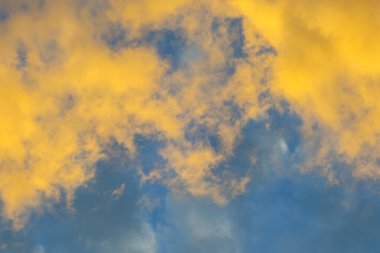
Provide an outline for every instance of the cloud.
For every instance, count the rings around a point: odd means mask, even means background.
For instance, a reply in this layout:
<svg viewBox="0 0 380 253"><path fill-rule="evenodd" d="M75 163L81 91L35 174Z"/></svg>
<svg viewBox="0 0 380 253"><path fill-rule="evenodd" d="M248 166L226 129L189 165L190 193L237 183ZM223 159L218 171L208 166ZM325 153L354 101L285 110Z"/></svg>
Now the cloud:
<svg viewBox="0 0 380 253"><path fill-rule="evenodd" d="M89 40L87 32L74 17L69 5L63 5L62 14L55 16L55 26L49 23L50 13L61 6L62 2L54 2L35 18L30 15L22 14L12 17L9 21L10 31L4 34L5 40L10 42L2 45L1 50L8 53L1 65L2 93L2 115L4 123L0 130L2 141L0 149L1 165L1 194L4 205L4 215L17 221L28 207L38 207L42 198L59 199L60 188L70 193L92 176L91 166L101 157L99 138L105 143L109 137L126 138L132 134L122 134L131 112L140 111L139 117L133 120L155 124L159 124L159 128L172 128L165 121L165 117L155 118L150 116L155 111L154 102L146 106L142 104L149 98L156 86L155 81L161 70L156 56L148 50L129 50L117 56L112 56L105 47ZM57 44L57 62L46 62L40 57L46 49L44 45L52 41ZM25 69L19 70L17 66L17 55L10 56L16 53L20 43L26 48ZM11 27L20 25L25 31Z"/></svg>
<svg viewBox="0 0 380 253"><path fill-rule="evenodd" d="M266 105L258 100L265 87L259 84L266 78L265 72L269 67L270 57L266 53L251 60L246 56L257 51L263 40L249 41L251 49L247 49L242 31L243 21L225 9L225 4L217 1L202 2L192 5L187 1L171 2L170 6L161 5L153 1L93 1L19 1L1 4L1 8L9 15L0 23L1 43L0 78L1 82L0 111L2 122L0 129L0 194L3 206L2 217L12 220L15 228L21 228L33 210L39 212L63 198L72 204L75 190L94 176L96 162L105 157L112 139L124 146L132 158L136 153L134 139L137 134L155 136L166 143L161 152L167 165L160 169L157 178L170 187L184 189L198 196L209 197L220 203L226 203L229 198L244 192L250 178L219 178L213 174L214 168L232 153L241 129L249 119L257 117L265 111ZM171 34L182 39L184 43L163 49L161 41L168 46ZM207 129L207 139L200 138L194 129L203 128ZM175 54L172 50L178 50L181 54Z"/></svg>
<svg viewBox="0 0 380 253"><path fill-rule="evenodd" d="M111 197L118 198L124 193L126 185L124 184L126 183L122 183L121 185L114 190L112 191L111 196Z"/></svg>
<svg viewBox="0 0 380 253"><path fill-rule="evenodd" d="M198 199L186 198L180 200L170 197L167 201L167 220L166 224L159 227L157 233L161 247L159 252L176 252L179 248L184 252L223 252L227 253L232 252L242 252L239 247L237 235L232 221L229 216L228 210Z"/></svg>
<svg viewBox="0 0 380 253"><path fill-rule="evenodd" d="M31 216L27 224L20 231L15 231L10 227L2 226L0 233L0 241L5 244L0 250L0 252L74 252L94 252L98 253L113 252L156 253L156 234L148 218L148 213L142 203L144 192L132 164L125 164L123 159L119 157L111 157L97 163L95 176L84 185L78 188L72 204L72 209L68 210L64 201L58 202L51 206L48 212ZM111 197L112 193L123 184L127 185L123 194L117 197ZM114 147L115 152L118 147Z"/></svg>
<svg viewBox="0 0 380 253"><path fill-rule="evenodd" d="M379 146L378 136L379 122L377 118L380 108L376 99L379 94L377 83L379 82L380 66L378 59L380 48L377 42L378 38L379 21L375 12L379 6L378 1L303 1L293 0L271 1L260 0L254 1L243 1L230 1L233 5L237 7L245 19L245 36L250 36L248 29L256 27L263 36L271 43L278 53L274 65L271 87L272 94L289 102L294 110L299 113L304 121L304 132L314 143L317 138L321 143L319 159L311 166L320 165L327 167L330 162L328 156L334 155L336 160L340 159L350 164L354 164L355 169L353 173L358 177L378 177L377 160ZM316 125L320 125L319 130L315 130Z"/></svg>
<svg viewBox="0 0 380 253"><path fill-rule="evenodd" d="M160 166L164 159L159 155L165 143L154 136L136 135L134 141L137 155L131 160L119 154L126 151L122 145L115 143L107 150L109 158L97 163L95 176L77 190L72 204L74 209L70 212L64 208L64 200L50 208L50 212L32 216L30 221L22 231L7 233L4 227L0 230L1 252L28 252L42 248L47 252L162 252L206 252L279 252L295 252L299 251L324 252L356 252L364 249L367 252L378 252L378 231L380 203L378 199L378 183L349 181L344 185L332 185L317 173L302 174L297 168L302 161L301 121L298 117L288 111L281 113L271 110L266 117L256 120L250 120L242 130L242 135L232 155L213 169L213 176L236 178L245 175L253 175L246 194L235 197L225 205L219 205L210 199L198 197L188 193L171 191L157 182L141 185L137 167L146 172L155 166ZM120 188L125 183L124 193L117 198L110 197L115 190ZM285 144L288 150L282 149Z"/></svg>
<svg viewBox="0 0 380 253"><path fill-rule="evenodd" d="M304 168L320 166L331 182L338 182L332 168L336 160L352 164L353 175L357 177L378 177L377 164L377 116L378 112L376 84L380 70L375 58L380 50L376 43L377 19L373 11L377 6L376 1L357 2L301 1L294 0L272 1L190 1L180 0L165 4L146 0L137 2L112 0L86 1L20 1L1 3L0 8L7 16L0 21L1 43L0 78L1 82L0 107L3 122L0 127L0 190L3 217L13 220L15 227L22 227L33 209L38 212L65 197L72 204L75 190L93 177L95 163L106 156L112 139L126 148L130 158L136 156L135 135L152 136L164 143L159 152L164 162L148 171L139 170L144 182L151 180L160 181L175 191L186 191L200 197L211 198L219 204L226 204L233 197L245 192L252 176L240 174L232 178L219 172L239 145L244 127L253 119L263 118L271 110L287 110L285 104L302 118L306 157ZM278 142L278 152L284 155L295 150L284 138Z"/></svg>
<svg viewBox="0 0 380 253"><path fill-rule="evenodd" d="M301 126L299 120L293 115L286 113L271 112L266 120L250 122L243 131L244 137L225 166L229 165L235 173L248 171L254 174L247 194L236 197L225 206L217 205L206 200L188 196L168 195L165 207L158 226L157 235L160 252L177 252L179 248L184 252L305 252L356 252L364 249L367 252L375 252L379 249L377 232L379 221L376 215L380 207L378 197L378 182L358 182L351 178L341 185L331 185L327 178L321 176L316 172L305 174L297 169L303 157L298 157L302 144L293 130ZM283 152L281 148L286 139L287 151ZM252 155L256 156L255 164L249 163ZM342 172L347 168L341 167Z"/></svg>

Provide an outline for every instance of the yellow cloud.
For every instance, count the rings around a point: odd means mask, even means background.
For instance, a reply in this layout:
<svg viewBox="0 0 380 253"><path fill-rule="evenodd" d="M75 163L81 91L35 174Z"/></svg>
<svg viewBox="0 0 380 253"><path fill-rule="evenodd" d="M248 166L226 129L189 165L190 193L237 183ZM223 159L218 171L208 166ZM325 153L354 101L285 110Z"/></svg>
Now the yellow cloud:
<svg viewBox="0 0 380 253"><path fill-rule="evenodd" d="M217 38L211 36L210 31L215 15L221 20L235 14L226 8L225 1L200 1L195 4L182 0L163 4L156 1L102 1L85 4L74 1L54 0L40 6L38 1L13 1L3 6L10 14L8 19L0 23L2 38L0 42L0 116L0 194L3 205L2 214L5 218L13 220L16 228L20 228L26 220L31 210L38 210L61 198L62 190L72 197L76 188L83 184L93 176L95 162L104 157L102 151L111 137L124 145L133 153L134 149L133 140L135 134L155 134L169 143L162 153L169 166L159 172L163 175L154 177L173 187L183 186L194 195L213 198L217 202L223 204L231 197L243 193L249 181L249 177L221 179L213 175L213 169L233 152L233 148L242 128L249 118L256 117L263 111L257 97L264 89L259 85L263 71L268 64L264 57L256 57L258 62L243 60L234 59L235 73L226 77L226 64L232 52L228 47L228 29L221 29ZM131 31L129 39L136 39L147 30L168 27L182 30L190 45L188 49L186 67L167 75L169 67L167 62L159 58L152 47L135 45L115 52L109 49L102 40L101 34L110 22L121 22ZM221 139L222 151L216 152L204 139L193 142L185 137L186 127L191 122L204 125ZM230 120L235 113L225 102L235 103L242 110L240 119ZM174 173L174 177L168 181L163 178ZM262 43L252 38L249 44Z"/></svg>
<svg viewBox="0 0 380 253"><path fill-rule="evenodd" d="M250 178L219 179L212 171L225 159L232 154L242 128L249 119L258 117L267 107L267 101L259 102L258 95L268 90L277 98L287 100L304 121L305 138L312 144L317 139L322 143L317 156L309 162L322 164L330 180L335 181L328 168L332 154L336 153L355 166L354 175L358 177L377 177L378 132L380 128L378 99L380 91L378 87L380 69L379 20L377 16L378 1L346 1L257 0L169 1L96 1L89 3L58 0L46 2L42 7L38 1L25 1L19 0L0 4L10 13L8 20L0 23L2 38L0 42L0 79L1 83L0 104L0 193L3 203L3 215L21 226L30 212L59 199L63 190L72 195L76 188L92 177L94 164L103 157L101 151L112 136L134 153L133 139L135 134L155 134L167 142L167 147L161 151L169 166L152 172L151 178L165 182L172 187L184 187L194 195L211 198L223 205L231 197L243 192ZM152 47L135 43L148 31L155 29L178 29L186 39L183 67L171 74L168 62L159 58ZM232 59L232 50L229 44L232 34L228 31L226 18L243 17L246 59ZM109 49L102 40L102 34L111 22L123 24L128 39L135 42L132 46L115 52ZM184 136L191 121L203 126L220 138L221 151L216 151L204 140L189 140ZM277 56L254 54L260 46L270 44L276 49ZM273 78L268 86L260 84L273 64ZM239 106L241 116L233 121L234 112L229 103ZM232 61L235 72L226 76L226 68ZM211 31L217 19L220 25L217 31ZM316 132L312 127L316 122L322 127Z"/></svg>
<svg viewBox="0 0 380 253"><path fill-rule="evenodd" d="M309 1L293 0L271 1L264 0L250 1L230 1L235 7L239 9L248 22L247 27L256 27L278 51L278 56L274 65L274 79L271 85L271 91L275 95L286 99L305 121L305 133L311 137L311 126L316 122L329 131L324 132L326 137L325 144L331 152L326 153L336 152L346 157L346 161L356 164L355 176L379 174L368 170L378 170L375 160L378 155L379 143L378 134L380 127L380 122L377 116L380 111L380 106L376 98L379 96L380 64L379 58L380 54L379 36L380 20L377 14L379 7L379 2L374 0L364 1L347 0L343 1ZM363 166L363 159L373 166Z"/></svg>
<svg viewBox="0 0 380 253"><path fill-rule="evenodd" d="M177 137L182 125L174 119L175 108L169 103L160 106L161 102L152 100L153 94L158 91L158 80L165 67L152 50L146 49L126 50L119 54L115 55L98 41L92 38L88 27L82 25L70 5L57 0L44 9L26 13L14 14L2 27L4 34L0 49L4 56L0 64L1 95L0 158L0 194L4 205L3 216L14 220L16 226L21 226L31 209L39 208L44 199L59 200L61 190L72 192L92 176L94 163L101 158L101 147L111 136L127 145L131 145L134 134L139 131L144 132L144 125L166 133L168 137ZM17 52L21 45L28 52L24 70L19 67ZM55 46L52 58L47 61L42 57L53 40Z"/></svg>
<svg viewBox="0 0 380 253"><path fill-rule="evenodd" d="M377 118L380 112L378 103L380 72L379 20L377 13L379 3L375 0L364 1L236 0L190 1L186 0L166 1L121 1L117 0L85 2L56 0L47 2L41 6L38 1L19 1L1 2L1 7L10 13L8 20L0 22L0 54L0 116L0 193L3 204L3 216L14 221L16 226L22 226L30 212L59 199L62 191L71 194L94 175L94 163L103 157L102 150L112 136L134 153L133 137L137 134L154 134L168 143L162 154L169 166L141 176L146 179L161 180L172 187L184 187L195 196L210 197L222 205L232 197L245 191L249 178L220 178L214 175L215 168L232 154L242 128L249 119L258 117L267 107L268 101L259 102L258 95L269 90L277 98L287 100L304 121L305 140L313 146L316 139L322 143L316 156L309 161L314 165L320 163L333 183L334 177L328 168L332 154L337 154L356 167L354 175L358 177L379 177L377 162L380 122ZM181 68L173 73L169 71L169 63L161 59L152 47L138 43L146 33L156 29L178 29L186 39ZM231 36L226 19L242 17L247 59L232 59ZM127 39L133 42L130 47L112 52L102 40L102 35L110 23L120 23L125 27ZM215 151L206 140L190 140L186 138L187 127L192 122L205 127L220 138L221 151ZM272 44L278 56L255 54L260 46ZM273 78L267 87L261 83L271 69ZM232 119L235 113L230 104L236 105L240 110L240 117ZM227 75L227 65L234 63L234 72ZM215 21L220 23L218 31L212 31ZM313 127L316 122L321 126L316 132Z"/></svg>

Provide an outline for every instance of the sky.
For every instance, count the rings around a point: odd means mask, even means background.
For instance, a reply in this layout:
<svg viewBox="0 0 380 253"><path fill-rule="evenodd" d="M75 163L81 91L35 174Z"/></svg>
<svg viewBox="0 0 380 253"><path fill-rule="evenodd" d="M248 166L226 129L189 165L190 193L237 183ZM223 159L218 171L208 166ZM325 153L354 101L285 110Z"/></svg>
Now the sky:
<svg viewBox="0 0 380 253"><path fill-rule="evenodd" d="M0 253L15 253L304 253L380 253L380 103L380 32L380 2L376 0L308 0L46 0L0 0Z"/></svg>

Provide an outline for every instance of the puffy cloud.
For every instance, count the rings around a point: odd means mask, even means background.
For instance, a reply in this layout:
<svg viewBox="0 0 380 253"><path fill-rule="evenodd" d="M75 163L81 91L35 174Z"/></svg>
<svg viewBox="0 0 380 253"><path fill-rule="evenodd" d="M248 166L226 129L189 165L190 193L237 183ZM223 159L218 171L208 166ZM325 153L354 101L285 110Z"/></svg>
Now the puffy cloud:
<svg viewBox="0 0 380 253"><path fill-rule="evenodd" d="M248 193L234 199L225 206L219 206L204 200L190 196L180 197L169 195L166 202L164 218L160 219L157 234L160 252L177 252L179 248L184 252L305 252L355 252L363 249L367 252L377 252L379 246L378 225L380 220L377 215L380 205L378 197L378 182L357 182L351 178L342 185L331 185L326 178L316 173L303 174L297 168L300 162L298 157L302 144L294 132L300 125L299 119L288 113L271 112L266 120L251 122L244 129L244 137L230 159L229 165L235 172L248 170L254 174ZM256 155L256 161L254 165L249 162L251 155ZM285 153L282 147L286 143L288 149Z"/></svg>
<svg viewBox="0 0 380 253"><path fill-rule="evenodd" d="M94 164L107 154L106 150L112 138L123 145L133 156L135 152L134 139L136 134L153 135L167 143L161 152L168 166L161 169L156 177L171 186L184 188L197 196L210 197L223 204L231 197L244 191L249 178L243 177L223 180L213 173L214 168L231 154L241 130L248 120L261 114L265 108L259 100L259 94L265 91L265 86L259 84L266 78L264 74L270 63L270 57L264 54L253 59L246 58L247 54L255 54L263 40L251 40L247 50L242 29L242 21L225 8L225 3L217 1L205 2L201 1L193 5L186 1L171 2L169 9L155 1L48 1L19 1L1 3L1 8L8 14L7 19L0 22L1 43L0 78L1 82L0 111L2 122L0 129L0 193L3 204L2 214L5 218L13 220L15 228L21 227L32 210L41 210L40 206L50 206L64 196L72 203L75 190L94 176ZM171 35L183 37L183 43L177 46L181 56L173 54L173 46L166 49L161 46L167 46ZM197 128L206 128L207 138L200 138Z"/></svg>
<svg viewBox="0 0 380 253"><path fill-rule="evenodd" d="M272 1L259 0L251 1L173 1L169 4L155 1L120 1L116 0L82 1L20 1L1 3L0 7L5 14L0 23L1 43L0 78L1 82L0 109L2 120L0 131L0 193L3 204L3 216L14 221L16 228L23 224L32 210L40 210L41 205L48 206L61 198L63 192L72 203L75 190L93 177L95 163L107 154L106 150L112 138L125 147L132 156L136 154L135 134L152 135L165 143L160 150L164 163L148 172L140 170L143 181L158 180L175 189L185 189L196 196L210 197L220 204L226 204L230 198L244 192L251 178L245 174L230 178L219 173L218 169L233 153L239 143L242 130L249 120L261 117L272 105L278 110L283 110L281 103L285 99L302 118L306 146L316 154L307 159L306 167L319 164L332 182L337 182L330 168L337 159L352 163L356 177L378 177L377 162L377 132L379 128L376 84L380 70L375 58L380 50L376 42L376 33L379 23L373 11L378 5L376 1L341 1L334 3L327 1L300 1L294 0ZM278 152L292 152L285 139L278 143Z"/></svg>
<svg viewBox="0 0 380 253"><path fill-rule="evenodd" d="M303 1L293 0L271 1L262 0L252 1L243 1L230 1L233 5L239 9L247 21L245 32L255 26L277 50L279 56L275 59L271 89L273 94L288 101L294 110L301 115L305 124L304 131L314 144L316 139L321 140L319 159L315 162L328 167L330 156L335 153L335 159L340 156L344 161L354 164L355 169L354 174L359 177L378 177L377 161L379 144L378 136L379 124L377 117L380 108L376 99L379 94L378 86L380 70L379 60L380 50L378 43L378 31L380 23L376 11L379 7L379 1ZM319 130L315 131L316 123L320 126Z"/></svg>
<svg viewBox="0 0 380 253"><path fill-rule="evenodd" d="M125 127L136 110L141 112L134 122L144 121L148 124L159 124L158 128L176 134L165 115L161 117L152 117L152 113L159 115L153 101L144 105L157 87L156 81L161 71L157 57L148 50L128 50L116 56L107 51L108 49L90 40L88 32L75 17L70 5L65 5L60 2L55 2L41 10L37 18L24 13L10 17L9 24L3 24L8 31L4 33L4 43L0 49L6 55L1 64L2 101L1 112L3 123L0 132L2 141L0 149L1 165L1 194L4 205L4 215L17 221L29 207L38 207L42 198L59 199L60 189L70 192L83 183L93 174L91 168L100 155L100 142L112 136L125 139L133 134ZM57 48L52 52L58 60L45 62L42 56L47 49L45 45L55 42ZM25 66L21 68L16 61L21 61L17 55L20 45L25 49ZM54 23L48 20L62 4L61 14L54 16ZM132 124L128 126L133 129Z"/></svg>
<svg viewBox="0 0 380 253"><path fill-rule="evenodd" d="M156 235L152 226L147 218L148 213L142 202L144 198L144 190L141 186L132 164L126 164L121 157L112 157L97 163L95 176L84 186L80 187L76 192L76 197L73 201L71 211L65 208L66 203L62 200L51 207L50 212L32 216L22 230L14 231L10 227L2 226L0 233L0 240L2 244L0 252L76 252L94 252L98 253L115 252L152 253L157 251ZM116 197L111 197L117 188L121 193ZM113 147L115 152L119 147ZM123 185L125 189L120 191Z"/></svg>

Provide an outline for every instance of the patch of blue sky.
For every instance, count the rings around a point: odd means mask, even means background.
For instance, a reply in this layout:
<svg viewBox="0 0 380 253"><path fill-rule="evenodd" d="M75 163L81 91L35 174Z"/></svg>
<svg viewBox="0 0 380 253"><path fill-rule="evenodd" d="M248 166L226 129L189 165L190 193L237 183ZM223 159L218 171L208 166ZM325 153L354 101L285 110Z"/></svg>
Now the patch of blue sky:
<svg viewBox="0 0 380 253"><path fill-rule="evenodd" d="M21 11L27 11L33 8L36 8L40 10L45 6L45 0L38 0L36 1L29 1L31 2L24 1L26 2L22 1L19 6L19 7Z"/></svg>
<svg viewBox="0 0 380 253"><path fill-rule="evenodd" d="M378 248L370 246L366 243L366 240L374 245L379 238L371 232L378 224L379 220L375 215L379 208L379 202L375 199L364 201L357 194L358 189L352 190L339 186L330 185L318 175L294 175L290 177L283 176L279 177L272 177L269 181L261 180L251 192L250 200L246 199L241 203L252 203L253 207L250 212L248 207L240 207L239 210L247 211L246 217L242 220L242 224L250 224L248 230L252 236L248 239L247 249L255 249L261 252L357 252L360 248L366 252L377 252ZM363 208L364 212L358 210L358 204ZM356 237L351 235L359 232ZM372 198L376 197L372 194Z"/></svg>
<svg viewBox="0 0 380 253"><path fill-rule="evenodd" d="M160 150L165 147L166 144L164 140L160 140L152 136L146 136L138 134L134 138L134 144L137 150L136 159L138 166L141 166L142 171L147 174L156 168L161 168L165 166L165 162L164 158L160 154Z"/></svg>
<svg viewBox="0 0 380 253"><path fill-rule="evenodd" d="M302 124L298 118L288 112L282 114L270 110L268 119L261 121L250 121L245 128L241 143L236 147L235 154L226 163L230 171L252 171L252 181L246 194L238 197L225 207L220 207L205 199L196 199L190 196L180 199L173 196L169 196L166 218L168 226L162 227L159 236L160 252L176 252L179 248L184 252L262 252L266 253L285 252L324 252L328 253L351 252L378 252L379 229L380 221L377 214L380 210L380 202L376 196L380 185L375 182L351 182L341 185L332 185L316 171L303 175L297 168L297 159L293 159L301 140L300 133L296 131ZM287 148L286 152L275 153L280 139L285 140ZM273 160L282 161L281 168L272 169L279 164ZM337 165L341 171L346 169L343 164ZM252 164L252 155L256 156L255 165ZM275 158L279 154L288 158Z"/></svg>
<svg viewBox="0 0 380 253"><path fill-rule="evenodd" d="M185 132L185 136L186 140L192 143L202 143L206 145L210 145L215 152L220 152L222 148L220 138L215 132L215 127L211 127L204 124L200 123L195 120L191 120L186 127ZM237 123L237 121L241 119L242 113L241 109L234 101L230 100L226 100L223 104L222 110L227 111L230 116L228 120L228 124L233 125Z"/></svg>
<svg viewBox="0 0 380 253"><path fill-rule="evenodd" d="M197 252L203 253L230 252L240 252L237 244L231 229L231 221L229 218L228 209L220 207L204 199L191 198L190 196L177 199L173 196L169 196L166 202L167 206L167 216L166 214L167 225L159 227L157 231L159 253L163 252L170 253L180 251L184 253Z"/></svg>
<svg viewBox="0 0 380 253"><path fill-rule="evenodd" d="M185 137L187 141L194 143L199 142L203 142L208 140L208 137L210 133L210 129L208 129L207 125L201 124L196 121L197 120L193 120L189 122L190 123L186 126L185 133Z"/></svg>
<svg viewBox="0 0 380 253"><path fill-rule="evenodd" d="M51 210L42 214L35 214L22 232L16 233L9 231L5 231L1 239L9 244L1 252L30 252L34 248L42 248L47 252L70 252L74 253L97 252L123 252L128 249L134 248L138 252L145 253L135 241L150 235L149 225L141 206L140 201L143 194L141 190L137 174L122 163L107 160L98 162L96 176L91 182L76 191L73 207L73 211L68 210L64 201L51 208ZM6 234L16 236L11 238L3 238Z"/></svg>
<svg viewBox="0 0 380 253"><path fill-rule="evenodd" d="M302 139L299 131L302 123L298 117L287 110L281 113L273 110L268 110L266 117L256 120L250 119L243 128L242 133L238 139L234 149L234 154L218 165L214 170L215 175L222 176L227 173L228 176L243 177L248 175L254 178L263 176L273 170L279 173L282 169L295 168L302 162Z"/></svg>
<svg viewBox="0 0 380 253"><path fill-rule="evenodd" d="M176 71L189 71L188 67L192 64L203 59L207 61L207 54L202 51L202 46L193 41L182 31L180 27L173 29L162 29L147 31L139 38L132 38L128 37L128 28L118 23L110 23L105 31L102 33L101 38L106 45L113 51L121 50L125 48L137 46L154 47L158 56L162 59L168 62L170 67L167 73L169 75ZM210 28L210 33L213 34L215 46L222 46L225 53L225 61L215 70L216 66L212 66L212 71L217 72L218 80L215 80L215 85L224 85L235 72L235 62L237 59L246 58L244 33L242 31L242 18L234 18L236 19L215 20ZM226 36L220 34L223 29L227 30L227 37L220 40L219 36Z"/></svg>
<svg viewBox="0 0 380 253"><path fill-rule="evenodd" d="M0 9L0 23L8 20L9 18L9 13L7 11Z"/></svg>
<svg viewBox="0 0 380 253"><path fill-rule="evenodd" d="M245 50L245 39L243 31L243 18L223 18L225 19L214 18L213 23L212 21L211 31L214 37L218 38L222 37L229 48L230 53L229 57L233 59L240 58L245 58L248 56ZM221 34L221 31L226 29L227 33L227 39L225 34Z"/></svg>
<svg viewBox="0 0 380 253"><path fill-rule="evenodd" d="M18 60L16 65L17 69L21 70L26 68L28 63L28 55L27 48L22 44L18 47L17 52L17 60Z"/></svg>
<svg viewBox="0 0 380 253"><path fill-rule="evenodd" d="M18 232L10 232L3 228L0 236L1 242L7 242L7 247L0 249L0 252L70 252L74 253L97 252L122 252L128 248L130 252L145 253L157 253L185 252L225 252L229 253L242 252L284 253L295 252L327 253L356 252L377 253L380 249L378 242L380 238L380 202L377 197L380 186L375 182L352 182L352 184L332 185L316 172L303 174L296 168L297 161L292 158L301 144L301 139L297 130L301 124L298 118L288 112L282 113L270 111L266 119L249 122L244 129L242 137L235 150L235 154L222 166L238 174L251 173L252 179L246 194L236 197L226 206L219 206L208 199L198 199L189 195L179 198L169 192L166 188L155 183L141 186L138 175L132 167L140 166L148 173L152 167L165 165L159 151L165 144L152 136L136 136L135 141L137 152L136 160L126 164L117 154L125 151L115 143L113 147L112 158L98 163L96 178L76 191L72 212L67 210L63 201L47 212L33 216L25 229ZM160 200L152 213L147 211L141 200L145 197ZM281 152L280 140L284 140L287 147L286 152ZM257 158L252 162L253 154Z"/></svg>
<svg viewBox="0 0 380 253"><path fill-rule="evenodd" d="M323 252L327 253L354 252L365 252L374 253L379 251L378 239L380 239L379 230L380 220L377 214L380 210L380 203L373 186L368 186L364 183L348 186L332 185L317 173L303 174L296 170L271 170L270 173L262 174L254 177L247 194L238 197L225 207L218 206L206 200L202 200L191 197L179 199L173 196L168 200L167 227L162 227L159 236L160 252L175 252L180 249L184 252L261 252L266 253Z"/></svg>
<svg viewBox="0 0 380 253"><path fill-rule="evenodd" d="M228 20L228 32L230 35L230 40L231 46L233 50L232 55L235 58L243 58L247 57L247 53L245 51L245 39L243 29L243 19L241 18L233 18Z"/></svg>
<svg viewBox="0 0 380 253"><path fill-rule="evenodd" d="M267 54L271 54L276 56L277 54L277 52L275 48L269 45L261 45L255 53L256 56L259 56Z"/></svg>
<svg viewBox="0 0 380 253"><path fill-rule="evenodd" d="M288 109L281 113L273 109L269 109L267 113L268 113L269 125L270 131L280 134L286 143L286 146L289 152L293 153L298 145L302 142L301 137L300 128L302 125L302 120L297 115L290 113Z"/></svg>
<svg viewBox="0 0 380 253"><path fill-rule="evenodd" d="M376 214L380 209L380 202L374 189L378 189L375 182L370 186L363 182L345 185L332 185L317 173L302 174L296 167L298 160L294 158L301 141L299 130L302 123L298 117L287 112L281 114L270 110L268 119L261 121L250 121L245 128L241 142L237 147L234 155L227 163L230 171L245 172L251 169L253 177L247 194L235 199L226 207L220 207L206 200L200 200L192 198L177 200L169 198L166 217L167 227L161 227L162 232L159 241L162 252L175 252L179 247L185 252L217 252L223 248L226 252L331 252L359 252L361 248L368 252L378 252L378 226L380 222ZM279 144L279 140L284 140L287 147L286 153ZM273 169L277 164L273 160L281 161L281 169ZM257 157L256 164L252 166L252 154ZM213 217L219 217L216 222L206 223L212 220L210 213ZM344 165L335 165L341 166L340 170L345 170ZM195 234L203 231L201 236ZM229 246L223 246L226 241ZM280 155L282 159L274 157ZM278 149L283 152L276 153Z"/></svg>
<svg viewBox="0 0 380 253"><path fill-rule="evenodd" d="M169 61L172 67L175 69L180 68L184 51L187 46L187 42L186 38L182 35L180 31L169 30L164 28L163 30L153 31L151 35L156 43L156 49L159 56L164 59Z"/></svg>
<svg viewBox="0 0 380 253"><path fill-rule="evenodd" d="M136 166L141 169L144 174L147 175L156 169L161 169L166 166L166 162L160 154L160 150L165 147L165 142L151 136L136 135L134 141L137 151L136 158L134 159L136 162ZM150 215L147 218L154 229L161 223L165 222L164 216L165 208L164 201L169 191L169 189L159 182L151 181L143 184L140 190L142 195L141 199L142 203L148 210L144 211Z"/></svg>
<svg viewBox="0 0 380 253"><path fill-rule="evenodd" d="M106 45L112 50L117 51L126 47L127 47L130 42L127 39L127 29L120 23L115 22L117 23L109 23L108 28L101 36L101 38Z"/></svg>

